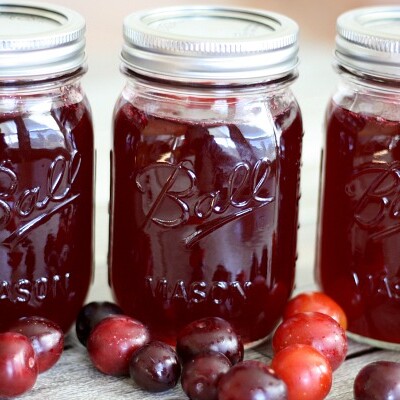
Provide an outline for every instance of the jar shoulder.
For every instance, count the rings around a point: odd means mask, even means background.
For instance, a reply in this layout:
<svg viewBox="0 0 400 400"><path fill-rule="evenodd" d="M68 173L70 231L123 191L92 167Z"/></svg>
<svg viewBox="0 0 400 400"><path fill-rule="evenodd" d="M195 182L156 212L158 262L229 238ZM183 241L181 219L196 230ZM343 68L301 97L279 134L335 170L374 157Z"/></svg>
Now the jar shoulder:
<svg viewBox="0 0 400 400"><path fill-rule="evenodd" d="M386 84L375 82L366 81L361 79L354 80L342 78L328 103L327 115L329 119L335 111L339 109L344 110L357 117L362 116L377 117L392 121L400 121L400 88Z"/></svg>
<svg viewBox="0 0 400 400"><path fill-rule="evenodd" d="M122 90L114 108L114 119L125 107L131 107L144 113L164 119L180 120L193 123L214 122L219 123L256 124L261 118L265 120L274 120L283 114L288 114L288 109L297 116L301 115L299 105L289 85L271 89L267 85L250 88L181 88L174 90L174 88L157 90L142 87L128 82Z"/></svg>
<svg viewBox="0 0 400 400"><path fill-rule="evenodd" d="M38 114L47 112L53 109L79 104L80 108L84 108L87 113L91 114L91 108L90 104L80 80L74 80L69 82L56 82L46 85L25 85L20 87L8 88L0 87L0 114L4 115L11 114Z"/></svg>

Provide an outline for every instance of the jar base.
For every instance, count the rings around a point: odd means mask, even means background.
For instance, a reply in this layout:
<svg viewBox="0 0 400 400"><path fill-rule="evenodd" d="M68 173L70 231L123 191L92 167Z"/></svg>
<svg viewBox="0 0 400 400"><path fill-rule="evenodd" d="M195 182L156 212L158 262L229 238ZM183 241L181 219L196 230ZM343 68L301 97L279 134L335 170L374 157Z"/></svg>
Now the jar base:
<svg viewBox="0 0 400 400"><path fill-rule="evenodd" d="M367 337L348 331L346 333L350 339L351 339L359 343L367 344L368 345L379 348L391 350L400 351L400 343L395 343L382 341L375 339Z"/></svg>

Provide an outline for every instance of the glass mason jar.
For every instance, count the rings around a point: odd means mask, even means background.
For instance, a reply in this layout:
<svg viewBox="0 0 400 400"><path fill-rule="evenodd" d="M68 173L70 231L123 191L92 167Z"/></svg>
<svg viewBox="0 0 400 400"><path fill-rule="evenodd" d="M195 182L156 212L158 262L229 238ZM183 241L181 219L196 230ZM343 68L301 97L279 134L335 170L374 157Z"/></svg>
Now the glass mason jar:
<svg viewBox="0 0 400 400"><path fill-rule="evenodd" d="M72 324L87 294L92 275L93 176L94 162L93 133L90 108L80 83L81 77L85 71L85 22L78 13L62 7L30 2L8 1L0 6L0 267L0 325L5 326L16 318L33 315L45 317L57 322L66 332Z"/></svg>
<svg viewBox="0 0 400 400"><path fill-rule="evenodd" d="M130 15L124 21L125 43L122 52L122 69L127 81L115 107L112 167L110 258L110 281L114 297L125 312L141 320L148 325L154 337L174 343L178 329L190 321L208 316L220 316L231 322L248 345L264 339L273 329L293 288L296 253L302 125L300 110L290 88L297 75L297 25L286 17L264 11L225 7L194 6L157 9Z"/></svg>
<svg viewBox="0 0 400 400"><path fill-rule="evenodd" d="M400 136L400 31L398 27L400 19L400 7L374 7L352 10L339 17L337 27L336 56L336 69L340 77L340 84L329 105L326 118L326 138L323 159L316 266L317 281L323 290L339 302L347 314L349 331L356 339L386 347L400 347Z"/></svg>

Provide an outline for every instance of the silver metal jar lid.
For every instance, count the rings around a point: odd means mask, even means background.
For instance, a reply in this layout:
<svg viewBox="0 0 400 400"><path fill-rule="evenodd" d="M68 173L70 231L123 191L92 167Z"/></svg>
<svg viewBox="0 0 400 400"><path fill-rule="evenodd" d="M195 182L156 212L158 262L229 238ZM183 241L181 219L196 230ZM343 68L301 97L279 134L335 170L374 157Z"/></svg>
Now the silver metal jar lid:
<svg viewBox="0 0 400 400"><path fill-rule="evenodd" d="M8 0L10 1L0 1L0 80L8 80L25 78L32 79L39 79L50 78L58 75L73 72L85 63L85 21L79 13L66 8L45 3Z"/></svg>
<svg viewBox="0 0 400 400"><path fill-rule="evenodd" d="M336 52L336 59L339 64L351 70L375 77L382 78L396 79L400 78L400 6L380 6L376 7L369 7L352 10L341 15L337 21Z"/></svg>
<svg viewBox="0 0 400 400"><path fill-rule="evenodd" d="M154 9L131 14L125 18L123 30L125 42L122 51L122 65L126 68L142 75L169 80L199 83L222 84L245 84L266 81L285 76L294 70L298 63L298 26L293 20L279 14L255 9L217 6L182 6Z"/></svg>

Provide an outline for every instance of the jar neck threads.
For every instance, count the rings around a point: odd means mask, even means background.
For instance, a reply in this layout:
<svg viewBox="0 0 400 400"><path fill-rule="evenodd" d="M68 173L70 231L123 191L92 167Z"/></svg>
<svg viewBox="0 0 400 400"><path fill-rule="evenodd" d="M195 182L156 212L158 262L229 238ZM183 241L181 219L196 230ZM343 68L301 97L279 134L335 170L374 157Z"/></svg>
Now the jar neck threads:
<svg viewBox="0 0 400 400"><path fill-rule="evenodd" d="M400 6L380 6L378 7L368 7L352 10L343 14L338 18L337 23L336 49L335 54L336 62L343 68L359 76L363 76L368 79L383 80L400 81L400 32L399 28L400 18Z"/></svg>

